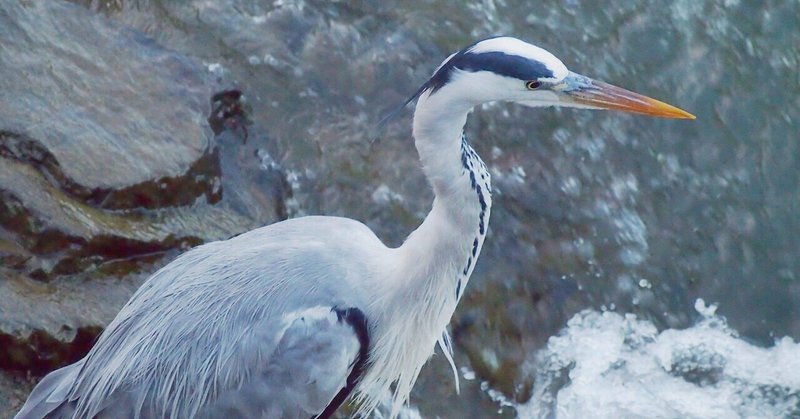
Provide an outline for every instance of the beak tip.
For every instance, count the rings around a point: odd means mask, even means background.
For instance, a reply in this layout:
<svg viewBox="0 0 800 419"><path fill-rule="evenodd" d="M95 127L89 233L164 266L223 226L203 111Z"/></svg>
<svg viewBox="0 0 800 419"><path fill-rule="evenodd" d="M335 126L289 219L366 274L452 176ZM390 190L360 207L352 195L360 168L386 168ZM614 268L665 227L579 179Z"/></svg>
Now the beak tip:
<svg viewBox="0 0 800 419"><path fill-rule="evenodd" d="M652 116L659 116L674 119L682 119L695 120L696 116L682 109L648 97L645 102L649 104L650 106L643 109L639 109L639 111Z"/></svg>

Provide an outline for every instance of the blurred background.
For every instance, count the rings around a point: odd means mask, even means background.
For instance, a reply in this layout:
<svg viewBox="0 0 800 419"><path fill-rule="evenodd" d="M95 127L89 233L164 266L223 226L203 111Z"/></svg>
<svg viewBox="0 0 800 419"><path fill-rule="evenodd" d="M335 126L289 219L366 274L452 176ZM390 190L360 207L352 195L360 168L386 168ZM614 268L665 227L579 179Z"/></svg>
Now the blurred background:
<svg viewBox="0 0 800 419"><path fill-rule="evenodd" d="M467 124L468 138L492 171L495 193L491 225L483 254L451 324L462 390L457 396L448 364L437 354L424 369L406 415L449 418L524 417L800 417L800 186L800 2L747 0L648 2L540 1L330 1L184 0L32 1L0 0L0 417L12 417L36 381L49 371L83 357L100 331L148 275L190 247L287 218L313 214L347 216L364 222L393 247L421 222L433 201L410 137L410 107L372 143L377 121L416 90L446 56L475 40L497 34L513 35L550 50L574 71L666 101L697 115L697 121L669 121L614 113L561 109L534 110L501 103L476 108Z"/></svg>

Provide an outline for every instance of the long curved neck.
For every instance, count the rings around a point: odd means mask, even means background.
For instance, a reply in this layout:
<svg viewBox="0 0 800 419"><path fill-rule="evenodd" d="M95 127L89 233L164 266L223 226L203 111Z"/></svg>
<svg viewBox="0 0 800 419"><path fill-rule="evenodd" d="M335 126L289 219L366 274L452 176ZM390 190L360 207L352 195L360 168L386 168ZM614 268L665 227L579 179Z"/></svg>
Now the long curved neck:
<svg viewBox="0 0 800 419"><path fill-rule="evenodd" d="M414 116L413 133L424 171L433 188L435 197L432 209L424 221L407 239L401 248L407 256L406 261L413 266L407 287L427 290L433 294L443 293L448 295L427 295L424 297L441 299L431 304L441 303L452 299L452 311L460 297L474 267L485 237L491 205L491 188L489 174L484 164L464 138L463 129L472 104L437 93L431 95L425 92L418 101Z"/></svg>
<svg viewBox="0 0 800 419"><path fill-rule="evenodd" d="M489 175L484 164L463 138L462 133L471 105L442 94L424 93L418 100L414 118L413 134L424 171L433 188L435 197L432 209L423 222L396 251L398 257L391 259L393 266L384 273L393 279L380 282L386 288L377 293L374 303L375 349L370 355L370 366L360 386L365 393L376 400L394 383L395 397L390 417L394 417L407 398L422 366L432 353L438 340L456 373L449 348L446 329L474 267L485 237L491 203L491 189Z"/></svg>

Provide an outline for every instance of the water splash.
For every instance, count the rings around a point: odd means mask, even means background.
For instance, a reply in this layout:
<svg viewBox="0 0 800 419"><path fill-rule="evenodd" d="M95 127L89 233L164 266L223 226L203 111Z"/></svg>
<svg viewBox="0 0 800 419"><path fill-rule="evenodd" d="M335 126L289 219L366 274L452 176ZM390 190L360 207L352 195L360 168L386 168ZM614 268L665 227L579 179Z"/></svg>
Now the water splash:
<svg viewBox="0 0 800 419"><path fill-rule="evenodd" d="M549 339L547 347L537 356L536 365L537 372L532 399L518 408L519 418L557 417L562 418L608 418L631 417L662 418L688 418L752 417L767 418L800 417L800 344L787 337L776 340L774 346L767 348L755 346L738 337L737 332L728 326L725 319L714 314L716 307L698 299L696 306L702 317L695 326L682 330L671 329L659 332L653 324L634 315L586 310L574 316L560 334Z"/></svg>

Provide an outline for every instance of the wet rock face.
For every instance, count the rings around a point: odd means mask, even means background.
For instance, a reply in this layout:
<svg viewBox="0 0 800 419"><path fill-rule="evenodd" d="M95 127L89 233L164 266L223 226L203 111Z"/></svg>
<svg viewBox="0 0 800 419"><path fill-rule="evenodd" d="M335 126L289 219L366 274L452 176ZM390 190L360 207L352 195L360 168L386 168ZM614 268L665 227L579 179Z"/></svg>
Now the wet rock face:
<svg viewBox="0 0 800 419"><path fill-rule="evenodd" d="M219 148L208 120L215 90L204 69L186 56L164 48L143 34L70 2L0 2L0 370L13 374L2 382L26 382L25 375L35 377L83 357L105 325L149 274L183 250L204 242L226 238L285 217L283 202L285 183L281 170L255 171L263 190L251 191L240 174L238 161L245 156L256 162L255 150L242 149L241 134L222 115ZM0 418L8 415L6 404L15 404L16 396L0 387ZM223 198L226 187L235 193Z"/></svg>
<svg viewBox="0 0 800 419"><path fill-rule="evenodd" d="M0 81L0 155L35 165L66 191L90 204L105 208L157 207L190 203L199 196L214 198L212 167L194 167L211 146L211 130L202 122L208 115L209 86L193 64L180 55L162 48L139 33L101 18L88 18L90 13L74 5L58 2L5 2L0 10L0 70L4 74Z"/></svg>
<svg viewBox="0 0 800 419"><path fill-rule="evenodd" d="M110 212L105 209L162 208L190 204L200 199L211 204L221 199L219 160L212 150L212 133L205 119L209 111L210 88L203 73L184 56L164 49L141 34L97 16L78 6L59 2L4 2L0 7L0 73L0 197L0 214L5 242L0 254L4 265L38 279L84 271L96 263L143 254L151 254L200 243L206 234L164 228L168 215Z"/></svg>

